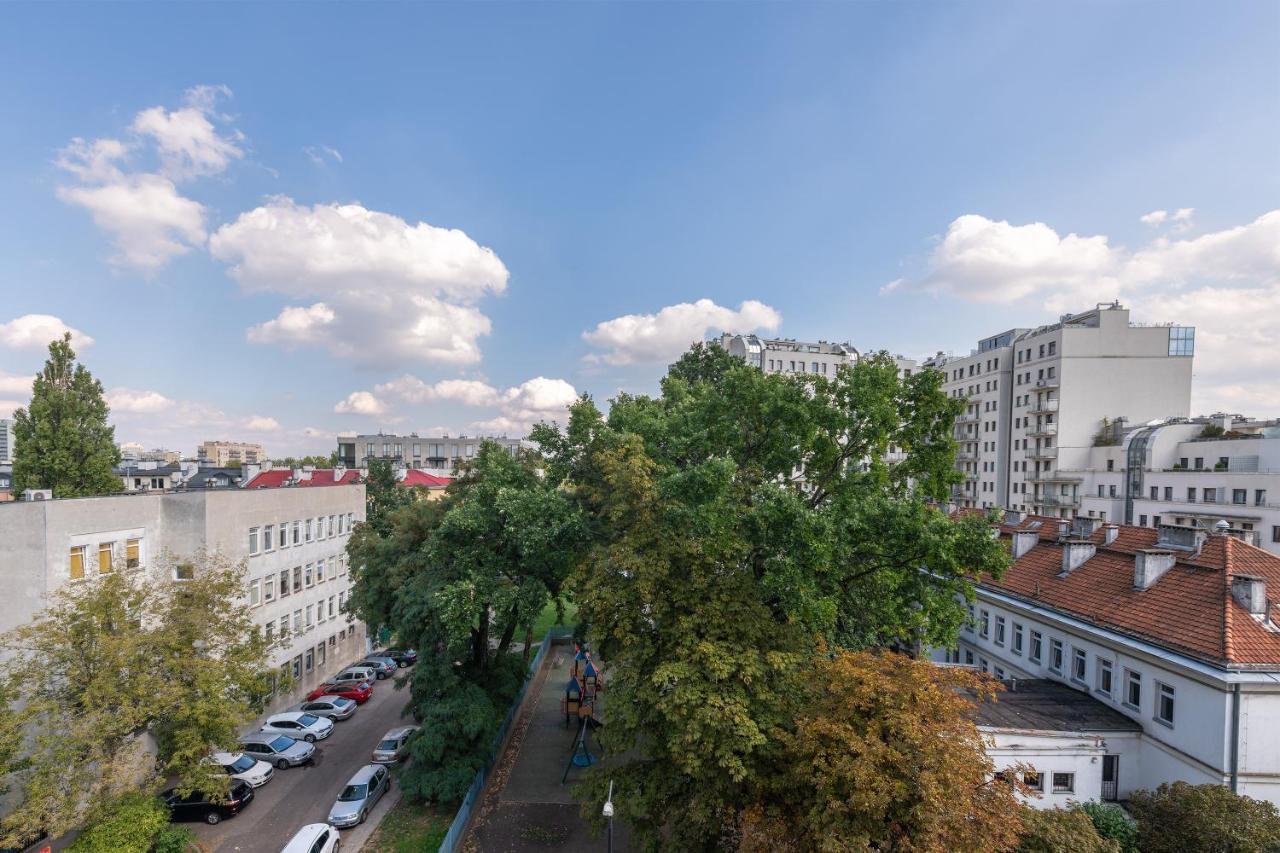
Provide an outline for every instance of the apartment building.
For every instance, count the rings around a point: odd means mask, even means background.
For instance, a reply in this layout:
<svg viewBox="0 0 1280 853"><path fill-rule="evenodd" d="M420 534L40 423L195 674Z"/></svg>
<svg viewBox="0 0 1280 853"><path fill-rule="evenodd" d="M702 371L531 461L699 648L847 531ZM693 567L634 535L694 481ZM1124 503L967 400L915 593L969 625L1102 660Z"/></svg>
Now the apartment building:
<svg viewBox="0 0 1280 853"><path fill-rule="evenodd" d="M1272 598L1280 580L1280 559L1219 528L1213 532L1165 524L1157 528L1106 524L1086 517L1067 520L1008 512L995 532L1009 544L1014 562L1001 579L980 581L968 622L953 650L934 653L939 662L975 666L1021 690L1025 679L1048 682L1065 696L1036 706L1058 725L1042 725L1034 714L1022 722L978 717L990 736L989 751L1004 768L1023 761L1033 769L1028 781L1048 795L1033 804L1048 807L1067 799L1125 799L1134 791L1177 780L1225 785L1242 794L1280 804L1280 630ZM1072 716L1072 707L1095 709Z"/></svg>
<svg viewBox="0 0 1280 853"><path fill-rule="evenodd" d="M860 354L850 343L841 343L798 341L794 339L770 339L751 334L746 335L725 333L711 342L767 373L811 373L831 376L839 365L856 363Z"/></svg>
<svg viewBox="0 0 1280 853"><path fill-rule="evenodd" d="M225 467L235 464L258 464L266 460L265 450L262 444L224 441L205 441L197 448L197 457L200 463L220 467Z"/></svg>
<svg viewBox="0 0 1280 853"><path fill-rule="evenodd" d="M1005 507L1068 518L1081 506L1084 467L1105 421L1123 418L1133 424L1189 414L1194 327L1146 326L1130 322L1128 309L1114 302L1035 328L1013 328L980 340L977 349L963 357L938 354L921 365L945 373L945 392L966 402L964 411L956 418L957 466L966 478L951 495L963 507Z"/></svg>
<svg viewBox="0 0 1280 853"><path fill-rule="evenodd" d="M364 625L344 612L351 586L344 549L354 524L364 519L366 493L361 483L323 488L236 488L7 503L0 505L0 530L6 542L5 560L0 561L0 587L7 591L0 604L0 633L28 621L43 608L49 594L64 584L81 582L99 572L158 570L162 553L178 558L204 550L219 553L246 566L244 605L253 622L269 637L286 640L271 662L294 676L296 686L290 695L278 697L274 705L283 706L368 650Z"/></svg>
<svg viewBox="0 0 1280 853"><path fill-rule="evenodd" d="M475 456L484 441L496 442L514 456L523 443L520 438L472 436L420 436L416 433L402 435L378 433L369 435L341 434L337 436L338 461L347 468L365 469L369 459L388 459L400 467L452 473L459 464Z"/></svg>
<svg viewBox="0 0 1280 853"><path fill-rule="evenodd" d="M0 464L13 465L16 444L12 419L0 418Z"/></svg>

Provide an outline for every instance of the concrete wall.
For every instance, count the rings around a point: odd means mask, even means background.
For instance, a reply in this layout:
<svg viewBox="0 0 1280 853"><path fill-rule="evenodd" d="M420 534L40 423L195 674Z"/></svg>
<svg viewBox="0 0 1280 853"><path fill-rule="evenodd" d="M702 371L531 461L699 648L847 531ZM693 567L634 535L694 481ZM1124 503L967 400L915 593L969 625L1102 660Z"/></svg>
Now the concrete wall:
<svg viewBox="0 0 1280 853"><path fill-rule="evenodd" d="M979 727L987 743L986 751L998 772L1023 763L1044 774L1043 790L1040 795L1021 798L1030 806L1040 809L1065 808L1076 802L1100 801L1102 794L1103 756L1111 750L1106 739L1091 733L1014 730ZM1075 774L1072 792L1054 793L1052 776L1054 772ZM1121 768L1125 763L1122 755Z"/></svg>

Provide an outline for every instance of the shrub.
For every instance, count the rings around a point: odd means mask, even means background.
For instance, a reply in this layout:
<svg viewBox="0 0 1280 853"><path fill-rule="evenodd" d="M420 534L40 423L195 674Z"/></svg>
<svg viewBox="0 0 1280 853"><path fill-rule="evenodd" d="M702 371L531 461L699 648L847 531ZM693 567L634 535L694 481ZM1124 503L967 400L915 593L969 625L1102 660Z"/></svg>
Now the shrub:
<svg viewBox="0 0 1280 853"><path fill-rule="evenodd" d="M1027 807L1023 815L1023 831L1016 849L1017 853L1120 853L1120 846L1117 842L1100 836L1089 815L1078 809L1055 809L1041 810Z"/></svg>
<svg viewBox="0 0 1280 853"><path fill-rule="evenodd" d="M1137 827L1128 818L1120 808L1111 804L1089 802L1083 804L1078 808L1090 817L1099 835L1117 842L1120 846L1122 853L1139 853L1137 842Z"/></svg>
<svg viewBox="0 0 1280 853"><path fill-rule="evenodd" d="M185 853L195 841L195 835L189 827L170 825L161 830L153 842L152 853Z"/></svg>
<svg viewBox="0 0 1280 853"><path fill-rule="evenodd" d="M1227 853L1270 853L1280 848L1280 812L1270 803L1235 794L1223 785L1193 785L1180 781L1161 785L1154 791L1137 791L1131 796L1130 809L1138 821L1138 846L1143 853L1196 853L1200 851L1223 851Z"/></svg>
<svg viewBox="0 0 1280 853"><path fill-rule="evenodd" d="M68 849L74 853L149 853L158 833L169 825L169 812L155 797L139 792L126 794L98 811L98 815Z"/></svg>

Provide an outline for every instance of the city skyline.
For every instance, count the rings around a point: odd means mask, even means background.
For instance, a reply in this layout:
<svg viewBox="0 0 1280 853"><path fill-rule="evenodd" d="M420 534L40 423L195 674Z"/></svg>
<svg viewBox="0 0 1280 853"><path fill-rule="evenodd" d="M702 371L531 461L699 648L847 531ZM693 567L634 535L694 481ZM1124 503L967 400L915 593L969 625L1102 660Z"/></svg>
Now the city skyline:
<svg viewBox="0 0 1280 853"><path fill-rule="evenodd" d="M70 328L83 360L107 388L118 440L186 450L211 438L262 442L276 455L332 451L337 432L519 433L585 391L602 401L620 390L648 392L687 343L727 331L843 341L921 359L941 350L962 354L1005 327L1034 327L1117 298L1140 320L1198 327L1191 412L1280 416L1280 382L1271 369L1280 316L1280 86L1272 53L1280 11L1259 2L1212 10L1188 4L1116 8L892 6L330 7L77 7L74 31L41 6L7 8L0 87L10 118L0 130L0 185L9 201L0 230L0 418L24 403L50 337ZM200 44L184 44L179 34L198 24Z"/></svg>

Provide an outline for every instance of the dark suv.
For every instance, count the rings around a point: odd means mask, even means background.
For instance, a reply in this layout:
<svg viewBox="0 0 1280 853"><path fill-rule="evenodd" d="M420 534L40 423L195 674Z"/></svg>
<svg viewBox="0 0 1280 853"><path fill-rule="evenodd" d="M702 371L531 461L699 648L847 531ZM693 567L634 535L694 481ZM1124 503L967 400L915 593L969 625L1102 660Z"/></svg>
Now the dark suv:
<svg viewBox="0 0 1280 853"><path fill-rule="evenodd" d="M252 789L245 781L233 781L227 800L221 803L212 803L206 795L196 792L184 798L179 796L173 788L160 795L165 804L170 808L173 821L204 821L212 825L219 823L223 818L236 816L255 796Z"/></svg>
<svg viewBox="0 0 1280 853"><path fill-rule="evenodd" d="M417 654L416 650L409 648L397 646L374 652L370 657L379 657L390 658L394 660L400 668L404 668L416 664Z"/></svg>

